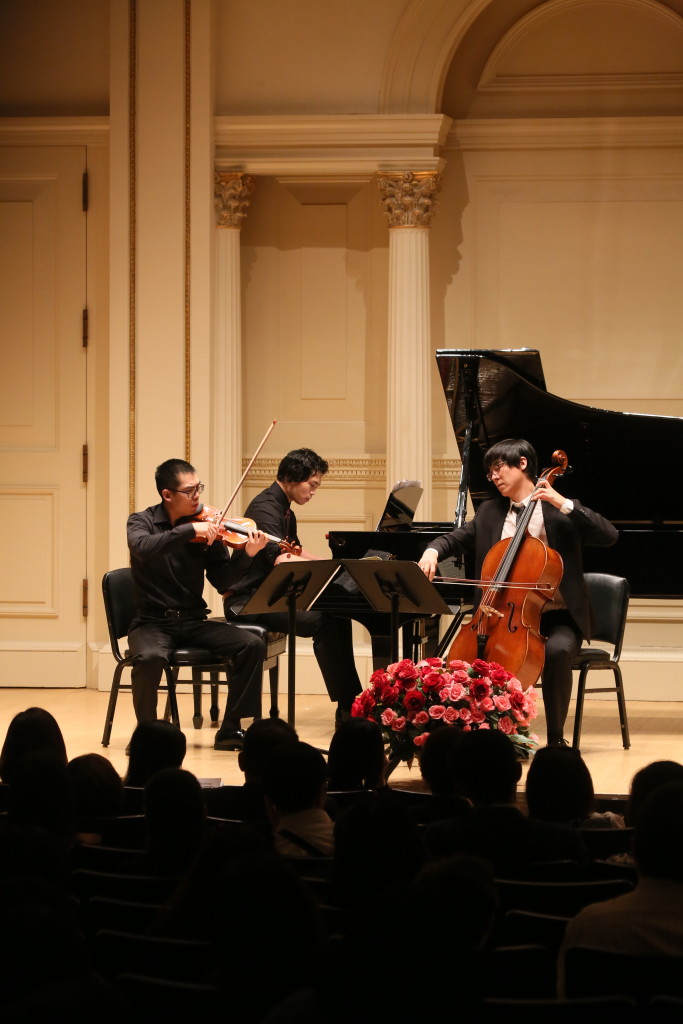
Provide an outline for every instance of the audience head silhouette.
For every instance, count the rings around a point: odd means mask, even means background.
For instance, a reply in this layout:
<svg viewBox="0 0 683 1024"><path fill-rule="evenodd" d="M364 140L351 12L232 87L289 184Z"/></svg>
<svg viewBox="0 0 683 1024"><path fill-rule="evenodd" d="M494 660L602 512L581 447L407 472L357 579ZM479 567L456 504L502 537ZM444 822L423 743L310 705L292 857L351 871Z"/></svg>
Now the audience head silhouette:
<svg viewBox="0 0 683 1024"><path fill-rule="evenodd" d="M171 767L177 768L181 767L186 751L186 739L183 733L172 723L161 720L155 720L138 723L131 737L128 770L124 780L125 786L143 787L152 775L164 768Z"/></svg>
<svg viewBox="0 0 683 1024"><path fill-rule="evenodd" d="M16 765L20 758L29 752L48 751L63 763L67 763L66 748L61 730L55 718L45 709L38 707L31 707L16 714L9 725L0 756L0 777L5 784L10 782Z"/></svg>
<svg viewBox="0 0 683 1024"><path fill-rule="evenodd" d="M238 755L238 764L245 777L245 781L256 783L262 782L265 765L273 752L278 746L296 744L299 740L297 734L293 727L280 718L265 718L254 720L245 733L243 748Z"/></svg>
<svg viewBox="0 0 683 1024"><path fill-rule="evenodd" d="M526 796L529 813L533 818L570 824L578 824L589 816L595 809L595 799L592 779L588 768L578 750L570 747L545 747L537 751L529 767L526 783Z"/></svg>
<svg viewBox="0 0 683 1024"><path fill-rule="evenodd" d="M634 828L634 854L640 873L644 877L683 882L683 782L670 782L658 788L647 797L639 809Z"/></svg>
<svg viewBox="0 0 683 1024"><path fill-rule="evenodd" d="M422 777L429 787L434 796L443 797L450 797L457 795L453 767L453 752L465 734L461 728L444 726L429 733L420 755L420 769Z"/></svg>
<svg viewBox="0 0 683 1024"><path fill-rule="evenodd" d="M453 752L453 764L454 776L464 795L474 803L483 805L513 803L516 799L516 787L521 775L521 765L517 760L514 744L505 734L497 730L480 730L465 733Z"/></svg>
<svg viewBox="0 0 683 1024"><path fill-rule="evenodd" d="M327 766L328 786L330 790L347 790L374 789L384 785L384 773L386 766L386 758L381 729L376 723L366 719L354 717L343 722L339 725L330 742Z"/></svg>
<svg viewBox="0 0 683 1024"><path fill-rule="evenodd" d="M322 807L325 799L326 766L324 758L320 751L308 744L298 741L296 743L281 745L273 751L265 767L263 781L266 796L271 805L281 814L290 814L316 807Z"/></svg>
<svg viewBox="0 0 683 1024"><path fill-rule="evenodd" d="M658 760L651 763L636 772L632 779L626 813L626 820L628 825L633 826L637 818L640 808L646 799L661 786L671 782L683 782L683 765L677 762L668 760Z"/></svg>

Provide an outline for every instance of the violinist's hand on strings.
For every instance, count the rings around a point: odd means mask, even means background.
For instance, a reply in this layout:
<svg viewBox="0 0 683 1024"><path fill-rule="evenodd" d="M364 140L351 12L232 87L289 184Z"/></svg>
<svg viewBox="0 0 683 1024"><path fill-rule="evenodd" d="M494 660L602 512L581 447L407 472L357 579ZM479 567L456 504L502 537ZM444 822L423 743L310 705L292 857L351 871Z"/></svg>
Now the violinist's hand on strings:
<svg viewBox="0 0 683 1024"><path fill-rule="evenodd" d="M267 538L263 532L257 529L257 530L248 530L248 539L245 548L247 555L252 558L261 550L266 546Z"/></svg>
<svg viewBox="0 0 683 1024"><path fill-rule="evenodd" d="M211 545L218 535L219 530L217 525L210 521L204 521L198 522L196 521L192 523L194 528L196 537L204 539L208 547Z"/></svg>
<svg viewBox="0 0 683 1024"><path fill-rule="evenodd" d="M561 508L567 500L565 496L556 491L546 479L542 479L537 482L532 498L548 502L557 508Z"/></svg>
<svg viewBox="0 0 683 1024"><path fill-rule="evenodd" d="M418 564L420 568L429 580L433 580L437 569L437 554L435 550L428 548L423 554Z"/></svg>

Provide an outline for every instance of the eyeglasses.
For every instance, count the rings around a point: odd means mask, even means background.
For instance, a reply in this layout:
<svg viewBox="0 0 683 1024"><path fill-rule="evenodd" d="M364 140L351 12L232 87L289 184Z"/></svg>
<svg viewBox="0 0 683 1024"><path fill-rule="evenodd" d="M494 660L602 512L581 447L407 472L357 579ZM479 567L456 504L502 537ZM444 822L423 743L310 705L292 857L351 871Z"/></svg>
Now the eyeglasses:
<svg viewBox="0 0 683 1024"><path fill-rule="evenodd" d="M486 478L490 482L492 482L494 474L499 475L502 468L508 464L504 462L500 461L491 466Z"/></svg>
<svg viewBox="0 0 683 1024"><path fill-rule="evenodd" d="M187 497L192 497L200 495L205 489L205 485L201 482L193 487L185 489L169 489L173 491L173 492L185 495Z"/></svg>

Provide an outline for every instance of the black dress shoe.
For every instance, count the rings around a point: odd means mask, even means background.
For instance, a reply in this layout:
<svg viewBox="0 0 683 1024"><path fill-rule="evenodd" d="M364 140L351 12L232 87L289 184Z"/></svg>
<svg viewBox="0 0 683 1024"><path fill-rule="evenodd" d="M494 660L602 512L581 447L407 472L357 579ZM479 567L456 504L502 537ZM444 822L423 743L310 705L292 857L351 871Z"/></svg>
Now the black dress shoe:
<svg viewBox="0 0 683 1024"><path fill-rule="evenodd" d="M567 740L561 737L556 737L547 740L547 746L552 747L568 747L569 745Z"/></svg>
<svg viewBox="0 0 683 1024"><path fill-rule="evenodd" d="M224 734L218 733L215 738L214 749L224 751L239 751L243 749L244 741L244 732L240 729L236 729Z"/></svg>

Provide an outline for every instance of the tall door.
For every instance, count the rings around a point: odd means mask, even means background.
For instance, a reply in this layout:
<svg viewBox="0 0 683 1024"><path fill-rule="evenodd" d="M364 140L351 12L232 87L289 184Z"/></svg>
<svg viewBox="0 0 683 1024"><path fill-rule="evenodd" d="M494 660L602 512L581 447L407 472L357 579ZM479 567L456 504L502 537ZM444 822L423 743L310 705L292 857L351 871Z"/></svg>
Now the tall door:
<svg viewBox="0 0 683 1024"><path fill-rule="evenodd" d="M85 686L86 669L86 636L82 591L86 570L86 489L83 477L83 447L86 442L86 351L83 345L82 319L86 301L86 217L81 196L86 157L85 147L10 147L0 150L0 499L0 686Z"/></svg>

